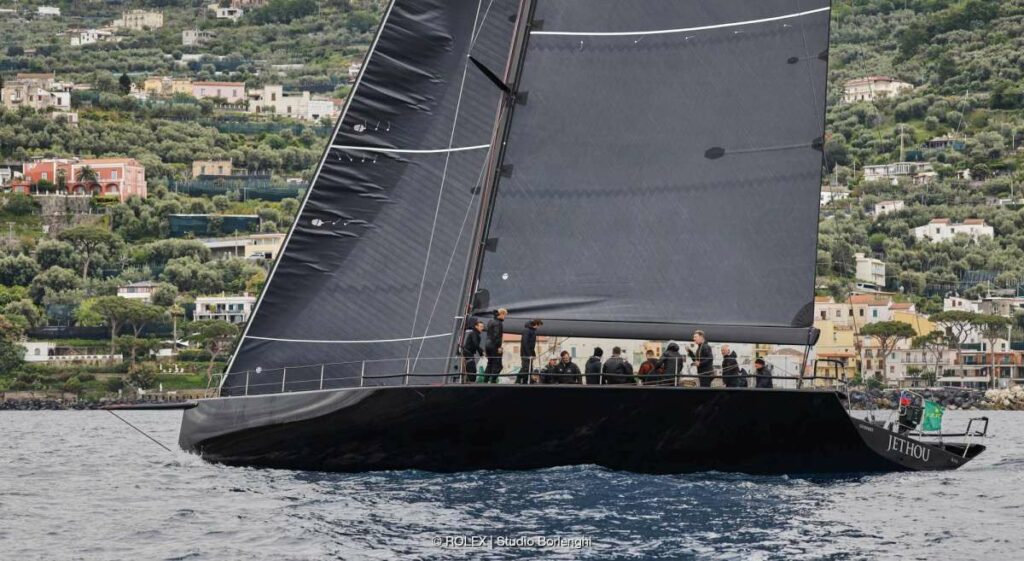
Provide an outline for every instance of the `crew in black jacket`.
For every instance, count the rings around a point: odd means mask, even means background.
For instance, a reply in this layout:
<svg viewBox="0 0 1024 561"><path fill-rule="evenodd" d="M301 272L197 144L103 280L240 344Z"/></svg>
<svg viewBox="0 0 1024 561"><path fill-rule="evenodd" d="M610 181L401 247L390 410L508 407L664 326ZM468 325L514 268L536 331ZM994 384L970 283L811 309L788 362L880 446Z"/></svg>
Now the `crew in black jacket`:
<svg viewBox="0 0 1024 561"><path fill-rule="evenodd" d="M666 375L658 382L664 384L673 384L675 377L682 372L685 361L685 359L679 351L679 345L674 342L670 342L667 346L658 362L656 370Z"/></svg>
<svg viewBox="0 0 1024 561"><path fill-rule="evenodd" d="M603 349L599 347L594 347L593 356L590 357L585 364L585 383L588 385L599 385L601 376Z"/></svg>
<svg viewBox="0 0 1024 561"><path fill-rule="evenodd" d="M736 353L730 349L729 345L724 345L721 347L722 359L722 376L725 387L739 387L739 368Z"/></svg>
<svg viewBox="0 0 1024 561"><path fill-rule="evenodd" d="M602 367L602 384L628 384L634 382L633 371L632 365L627 361L621 357L621 348L617 346L612 348L612 356L606 361Z"/></svg>
<svg viewBox="0 0 1024 561"><path fill-rule="evenodd" d="M537 330L544 323L537 318L526 323L521 342L521 366L520 373L516 378L516 384L527 384L527 378L536 365L536 360L537 354L536 350Z"/></svg>
<svg viewBox="0 0 1024 561"><path fill-rule="evenodd" d="M710 387L714 376L713 353L705 338L704 331L698 330L693 333L693 342L697 345L696 350L690 349L687 350L689 356L695 363L697 367L697 371L700 387Z"/></svg>
<svg viewBox="0 0 1024 561"><path fill-rule="evenodd" d="M555 368L555 376L554 383L581 384L580 378L581 372L578 366L571 361L571 357L569 351L562 351L560 354L560 360Z"/></svg>
<svg viewBox="0 0 1024 561"><path fill-rule="evenodd" d="M468 383L473 381L477 372L477 356L484 357L484 351L481 341L481 335L485 327L484 322L480 320L476 320L473 325L472 329L468 331L464 339L461 351L461 355L464 360L464 383Z"/></svg>
<svg viewBox="0 0 1024 561"><path fill-rule="evenodd" d="M508 313L506 309L502 308L497 310L494 318L487 323L486 330L487 338L485 348L487 359L487 364L485 370L484 382L493 383L498 383L498 376L502 370L502 356L503 322Z"/></svg>

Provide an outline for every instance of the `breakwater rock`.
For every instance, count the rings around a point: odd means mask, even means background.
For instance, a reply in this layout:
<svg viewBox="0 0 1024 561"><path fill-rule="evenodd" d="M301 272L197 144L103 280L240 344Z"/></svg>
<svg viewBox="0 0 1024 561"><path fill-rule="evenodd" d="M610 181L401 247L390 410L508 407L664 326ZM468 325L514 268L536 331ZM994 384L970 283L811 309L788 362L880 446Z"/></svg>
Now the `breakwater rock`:
<svg viewBox="0 0 1024 561"><path fill-rule="evenodd" d="M951 387L920 389L914 390L926 399L937 402L949 410L1024 410L1024 387L1016 386L1008 389L978 390ZM850 402L853 409L897 409L900 389L877 389L855 388L850 390Z"/></svg>

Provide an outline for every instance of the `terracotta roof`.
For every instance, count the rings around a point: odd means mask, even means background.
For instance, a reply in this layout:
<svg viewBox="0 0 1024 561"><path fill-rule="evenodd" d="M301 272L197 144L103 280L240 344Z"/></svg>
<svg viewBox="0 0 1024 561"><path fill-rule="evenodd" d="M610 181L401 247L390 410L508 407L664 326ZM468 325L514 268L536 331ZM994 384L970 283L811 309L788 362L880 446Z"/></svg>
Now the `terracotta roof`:
<svg viewBox="0 0 1024 561"><path fill-rule="evenodd" d="M857 294L849 296L849 303L854 304L864 304L874 306L885 306L889 304L889 300L878 298L877 296L870 294Z"/></svg>
<svg viewBox="0 0 1024 561"><path fill-rule="evenodd" d="M899 303L894 303L890 304L890 309L897 310L909 310L914 307L914 303L905 303L901 302Z"/></svg>
<svg viewBox="0 0 1024 561"><path fill-rule="evenodd" d="M948 224L952 221L951 220L947 218L933 218L930 223L935 224Z"/></svg>
<svg viewBox="0 0 1024 561"><path fill-rule="evenodd" d="M984 225L985 223L984 219L973 218L972 219L968 219L964 220L963 224L968 225Z"/></svg>
<svg viewBox="0 0 1024 561"><path fill-rule="evenodd" d="M817 303L832 303L833 301L832 297L828 296L815 296L814 298L814 302Z"/></svg>

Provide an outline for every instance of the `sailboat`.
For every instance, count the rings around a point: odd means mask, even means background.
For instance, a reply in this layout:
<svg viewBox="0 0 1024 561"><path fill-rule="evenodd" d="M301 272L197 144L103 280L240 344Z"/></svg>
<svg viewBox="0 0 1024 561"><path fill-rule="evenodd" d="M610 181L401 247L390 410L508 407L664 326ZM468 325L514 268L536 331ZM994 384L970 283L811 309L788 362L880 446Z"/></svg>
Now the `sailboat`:
<svg viewBox="0 0 1024 561"><path fill-rule="evenodd" d="M926 443L892 427L850 417L841 390L806 386L784 389L462 383L456 351L470 320L506 307L508 333L531 317L544 318L544 333L557 336L668 340L702 329L710 341L814 345L813 306L819 189L821 177L830 6L827 0L645 0L392 0L306 196L215 397L197 401L184 412L179 444L208 460L233 465L334 471L524 469L583 463L656 474L714 470L754 473L858 472L957 468L985 449L980 443Z"/></svg>

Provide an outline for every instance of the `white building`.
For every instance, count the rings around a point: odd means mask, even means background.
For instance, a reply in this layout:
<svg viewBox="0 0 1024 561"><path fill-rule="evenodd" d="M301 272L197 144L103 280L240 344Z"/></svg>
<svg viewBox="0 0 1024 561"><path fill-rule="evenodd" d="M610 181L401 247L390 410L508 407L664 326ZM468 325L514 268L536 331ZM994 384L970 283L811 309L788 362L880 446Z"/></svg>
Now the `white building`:
<svg viewBox="0 0 1024 561"><path fill-rule="evenodd" d="M348 76L350 80L355 80L358 76L361 70L362 63L351 63L348 68Z"/></svg>
<svg viewBox="0 0 1024 561"><path fill-rule="evenodd" d="M247 91L249 113L269 113L304 120L317 120L323 117L335 118L338 114L337 108L333 100L321 98L313 98L308 91L297 93L285 93L282 85L267 85L262 88Z"/></svg>
<svg viewBox="0 0 1024 561"><path fill-rule="evenodd" d="M255 297L248 294L230 296L226 295L197 297L195 303L194 319L198 321L210 319L227 321L238 324L245 323L249 318L256 301Z"/></svg>
<svg viewBox="0 0 1024 561"><path fill-rule="evenodd" d="M164 19L163 13L158 11L138 10L131 10L123 13L121 18L113 22L113 26L126 29L133 30L155 29L163 27Z"/></svg>
<svg viewBox="0 0 1024 561"><path fill-rule="evenodd" d="M188 29L182 31L182 46L196 46L204 44L210 41L214 38L214 33L209 31L196 29Z"/></svg>
<svg viewBox="0 0 1024 561"><path fill-rule="evenodd" d="M830 203L847 199L850 195L850 192L848 188L841 186L823 186L820 193L820 206L823 207Z"/></svg>
<svg viewBox="0 0 1024 561"><path fill-rule="evenodd" d="M220 7L216 5L211 5L211 9L215 10L215 17L218 19L228 19L233 21L237 21L244 15L244 11L240 8L226 7Z"/></svg>
<svg viewBox="0 0 1024 561"><path fill-rule="evenodd" d="M38 6L36 12L37 16L46 17L57 17L61 16L61 10L59 7L47 6Z"/></svg>
<svg viewBox="0 0 1024 561"><path fill-rule="evenodd" d="M111 41L118 42L111 31L103 29L87 29L79 32L71 37L70 42L70 46L82 46Z"/></svg>
<svg viewBox="0 0 1024 561"><path fill-rule="evenodd" d="M977 313L980 312L980 301L971 300L957 296L946 296L943 301L943 311L964 311Z"/></svg>
<svg viewBox="0 0 1024 561"><path fill-rule="evenodd" d="M964 234L974 240L984 237L994 238L994 229L981 219L969 219L961 223L953 223L950 219L942 218L935 218L929 224L911 229L913 234L917 240L927 240L933 242L942 242L951 240L958 234Z"/></svg>
<svg viewBox="0 0 1024 561"><path fill-rule="evenodd" d="M913 184L924 184L933 180L938 175L934 171L931 164L926 162L894 162L896 163L863 166L864 181L886 181L894 185L898 185L898 179L902 177L909 179Z"/></svg>
<svg viewBox="0 0 1024 561"><path fill-rule="evenodd" d="M118 287L117 292L117 296L128 299L139 300L146 302L150 302L154 291L159 287L159 284L149 281L141 281Z"/></svg>
<svg viewBox="0 0 1024 561"><path fill-rule="evenodd" d="M67 114L71 108L71 91L74 85L58 82L53 73L19 73L12 79L6 80L0 92L0 102L5 108L16 109L20 107L30 107L38 111L57 111Z"/></svg>
<svg viewBox="0 0 1024 561"><path fill-rule="evenodd" d="M844 83L843 103L851 103L862 101L871 101L881 98L893 97L905 91L913 89L913 85L909 83L900 81L888 76L870 76L851 80Z"/></svg>
<svg viewBox="0 0 1024 561"><path fill-rule="evenodd" d="M51 341L24 341L20 343L25 349L24 361L31 363L78 363L101 364L116 362L121 362L124 357L120 354L110 354L97 349L92 349L73 347L62 347Z"/></svg>
<svg viewBox="0 0 1024 561"><path fill-rule="evenodd" d="M872 285L877 288L886 286L886 266L884 262L878 259L868 257L863 253L857 253L854 255L856 263L856 280Z"/></svg>
<svg viewBox="0 0 1024 561"><path fill-rule="evenodd" d="M891 213L897 212L905 208L905 203L901 200L887 200L874 204L874 216L879 217Z"/></svg>

